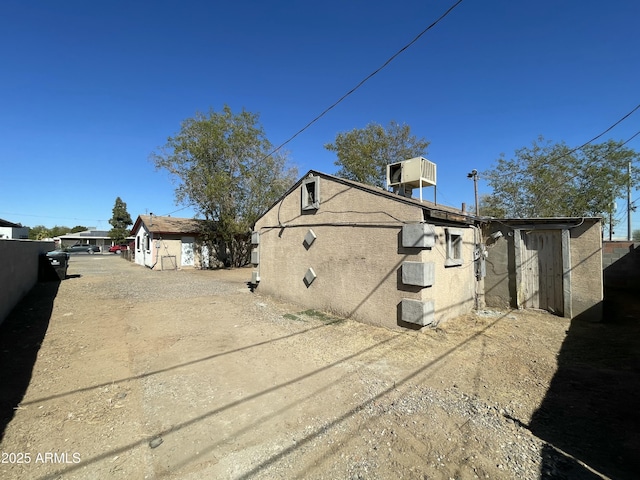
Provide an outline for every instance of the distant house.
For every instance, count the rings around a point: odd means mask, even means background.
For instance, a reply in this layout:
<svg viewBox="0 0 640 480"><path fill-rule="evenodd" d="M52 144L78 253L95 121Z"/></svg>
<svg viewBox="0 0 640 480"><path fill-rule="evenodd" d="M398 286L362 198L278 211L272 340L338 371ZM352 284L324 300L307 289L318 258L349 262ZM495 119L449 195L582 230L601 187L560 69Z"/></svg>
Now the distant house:
<svg viewBox="0 0 640 480"><path fill-rule="evenodd" d="M150 215L140 215L136 220L131 232L135 240L135 263L148 267L154 270L174 270L182 268L209 268L209 249L201 242L203 220Z"/></svg>
<svg viewBox="0 0 640 480"><path fill-rule="evenodd" d="M569 317L589 313L597 316L602 300L600 219L495 220L478 218L456 209L414 199L381 189L311 170L295 184L256 221L252 237L252 262L255 266L251 281L258 292L274 296L308 308L331 312L340 316L379 326L417 328L449 320L486 305L509 308L538 308ZM548 264L553 265L552 279L547 278Z"/></svg>
<svg viewBox="0 0 640 480"><path fill-rule="evenodd" d="M106 252L113 243L112 239L109 236L109 231L99 230L94 227L89 227L87 230L79 232L65 234L59 237L60 243L59 247L63 248L78 244L87 245L95 245L99 247L102 253Z"/></svg>
<svg viewBox="0 0 640 480"><path fill-rule="evenodd" d="M0 239L29 239L29 228L6 220L0 219Z"/></svg>

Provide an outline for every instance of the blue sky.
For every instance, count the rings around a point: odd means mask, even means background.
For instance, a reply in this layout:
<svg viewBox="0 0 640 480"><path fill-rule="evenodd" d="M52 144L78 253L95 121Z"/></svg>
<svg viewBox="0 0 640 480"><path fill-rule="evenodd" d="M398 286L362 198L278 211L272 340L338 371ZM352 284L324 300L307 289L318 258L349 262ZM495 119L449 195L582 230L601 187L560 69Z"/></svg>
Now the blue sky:
<svg viewBox="0 0 640 480"><path fill-rule="evenodd" d="M190 217L193 211L175 203L174 186L165 172L155 170L148 156L179 130L181 121L200 111L220 110L224 104L257 113L271 143L281 144L377 68L447 10L456 1L236 1L43 1L4 0L0 5L0 165L0 218L30 226L85 225L108 229L116 196L124 200L132 217L149 212ZM576 147L604 130L640 103L637 86L640 76L640 3L635 0L539 0L533 3L508 0L464 0L454 11L355 92L285 147L301 175L310 168L335 174L334 155L323 147L338 134L374 122L386 125L392 120L410 125L413 133L430 141L427 157L438 165L437 202L457 207L474 204L473 185L466 173L489 169L502 152L508 155L540 136ZM601 139L626 140L640 129L639 110ZM625 220L626 198L618 201L619 217ZM640 135L627 145L640 151ZM491 191L480 179L480 194ZM626 236L625 221L615 232ZM433 199L433 191L425 190L425 199ZM632 227L640 229L640 212Z"/></svg>

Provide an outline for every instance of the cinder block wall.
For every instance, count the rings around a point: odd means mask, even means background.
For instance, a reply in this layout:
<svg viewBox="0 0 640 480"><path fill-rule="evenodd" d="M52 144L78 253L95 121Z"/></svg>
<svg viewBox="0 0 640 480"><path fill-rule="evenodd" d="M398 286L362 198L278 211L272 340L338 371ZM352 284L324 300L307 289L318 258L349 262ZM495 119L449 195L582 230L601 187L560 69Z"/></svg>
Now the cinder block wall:
<svg viewBox="0 0 640 480"><path fill-rule="evenodd" d="M54 242L38 241L3 239L0 242L0 322L1 324L14 307L30 290L38 282L39 262L39 256L54 249Z"/></svg>
<svg viewBox="0 0 640 480"><path fill-rule="evenodd" d="M599 322L602 318L603 278L600 272L602 262L602 250L601 228L599 222L590 222L585 220L580 226L570 229L571 288L572 310L572 316Z"/></svg>
<svg viewBox="0 0 640 480"><path fill-rule="evenodd" d="M604 283L605 287L618 288L638 291L640 288L640 244L626 241L605 241L603 244L602 265L604 272Z"/></svg>

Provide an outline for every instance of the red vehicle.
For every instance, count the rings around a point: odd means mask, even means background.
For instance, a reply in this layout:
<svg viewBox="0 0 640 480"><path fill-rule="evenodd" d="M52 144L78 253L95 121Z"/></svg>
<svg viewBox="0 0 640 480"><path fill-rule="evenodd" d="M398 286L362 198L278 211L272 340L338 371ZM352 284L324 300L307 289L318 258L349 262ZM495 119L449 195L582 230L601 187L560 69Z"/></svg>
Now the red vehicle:
<svg viewBox="0 0 640 480"><path fill-rule="evenodd" d="M123 249L124 251L128 250L128 245L124 244L120 245L115 245L110 247L108 251L111 253L114 253L119 254Z"/></svg>

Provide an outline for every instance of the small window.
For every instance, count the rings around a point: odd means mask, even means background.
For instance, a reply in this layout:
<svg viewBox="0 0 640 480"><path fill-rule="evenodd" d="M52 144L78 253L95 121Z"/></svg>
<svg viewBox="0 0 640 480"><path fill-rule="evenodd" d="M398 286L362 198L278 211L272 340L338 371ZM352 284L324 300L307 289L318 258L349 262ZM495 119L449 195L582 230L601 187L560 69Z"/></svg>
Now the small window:
<svg viewBox="0 0 640 480"><path fill-rule="evenodd" d="M304 180L303 179L301 196L302 198L302 204L301 206L302 210L318 210L320 202L319 183L319 177L311 177Z"/></svg>
<svg viewBox="0 0 640 480"><path fill-rule="evenodd" d="M446 257L445 266L457 266L462 265L463 261L462 256L462 245L463 247L462 236L463 232L462 229L450 228L446 229Z"/></svg>
<svg viewBox="0 0 640 480"><path fill-rule="evenodd" d="M145 249L146 251L150 251L150 238L149 236L145 236Z"/></svg>
<svg viewBox="0 0 640 480"><path fill-rule="evenodd" d="M136 248L139 252L140 248L140 237L138 237L140 236L136 237Z"/></svg>

